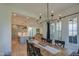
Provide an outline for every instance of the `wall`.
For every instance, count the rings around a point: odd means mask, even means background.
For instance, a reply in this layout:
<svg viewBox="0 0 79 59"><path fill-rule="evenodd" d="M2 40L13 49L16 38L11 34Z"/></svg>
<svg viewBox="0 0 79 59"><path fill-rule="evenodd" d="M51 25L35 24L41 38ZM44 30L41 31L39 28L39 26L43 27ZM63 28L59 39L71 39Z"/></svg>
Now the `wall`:
<svg viewBox="0 0 79 59"><path fill-rule="evenodd" d="M14 11L13 8L9 6L5 6L4 4L1 5L0 3L0 55L9 55L11 52L11 38L12 40L11 33L11 27L12 29L11 24L11 20L12 12ZM42 28L40 28L41 26L38 27L41 29L41 34L42 32ZM33 27L33 24L37 25L36 26L38 25L34 23L31 24ZM15 8L16 9L15 11L18 12L16 10L18 10L19 11L18 7L17 9ZM29 24L28 26L30 26ZM23 11L22 10L22 12L23 12ZM26 15L26 14L25 13L25 15ZM31 20L31 22L32 22L32 21ZM29 22L28 21L28 23L29 23Z"/></svg>
<svg viewBox="0 0 79 59"><path fill-rule="evenodd" d="M78 22L77 24L78 28L79 31L79 19L79 15L72 15L74 16L63 18L62 21L62 40L66 41L65 42L65 48L77 51L79 49L79 39L78 41L79 37L79 32L78 30L77 32L77 36L78 40L77 38L78 42L77 44L75 44L69 43L69 38L68 34L69 36L68 29L68 19L73 17L77 16L78 20L77 22ZM75 5L77 6L74 6L63 11L57 14L56 17L60 14L63 16L71 14L77 12L79 12L79 5Z"/></svg>
<svg viewBox="0 0 79 59"><path fill-rule="evenodd" d="M2 55L9 54L11 51L11 15L9 14L11 14L9 9L5 7L2 5L0 5L0 46L1 44L0 48L1 52L0 50L0 55ZM1 51L1 49L2 49L2 50Z"/></svg>
<svg viewBox="0 0 79 59"><path fill-rule="evenodd" d="M68 18L64 18L62 21L62 40L65 41L65 48L77 51L79 48L79 41L78 39L78 43L77 44L73 44L69 43L68 28ZM71 14L77 12L79 12L79 5L75 5L77 6L74 6L65 10L64 10L61 12L58 13L53 17L58 18L58 15L61 14L63 16ZM43 37L47 38L46 37L47 30L45 29L47 29L46 25L47 27L46 23L43 23L43 29L44 27L43 32ZM78 17L78 29L77 36L78 34L77 38L79 39L79 19L79 15L74 15Z"/></svg>
<svg viewBox="0 0 79 59"><path fill-rule="evenodd" d="M2 23L1 20L2 22L1 18L2 16L1 11L2 13L1 6L0 7L0 55L3 55L3 51L2 40L3 42L2 37L2 25L1 27Z"/></svg>

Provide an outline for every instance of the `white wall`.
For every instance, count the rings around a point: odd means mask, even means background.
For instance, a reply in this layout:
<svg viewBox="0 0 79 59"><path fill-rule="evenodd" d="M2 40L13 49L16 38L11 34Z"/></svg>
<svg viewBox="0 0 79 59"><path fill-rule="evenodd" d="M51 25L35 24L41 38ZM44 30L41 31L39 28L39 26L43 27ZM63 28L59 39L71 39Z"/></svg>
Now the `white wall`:
<svg viewBox="0 0 79 59"><path fill-rule="evenodd" d="M78 30L77 32L77 36L78 40L77 38L78 42L77 44L75 44L69 43L69 38L68 34L69 36L68 29L68 19L73 17L76 16L77 16L78 20L78 29L79 31L79 15L74 15L70 17L63 18L62 23L62 40L66 41L65 42L65 48L70 49L77 51L77 49L79 49L79 39L78 41L79 37L79 32ZM57 14L56 16L57 18L58 14L61 14L63 16L71 14L77 12L79 12L79 5L77 5L73 7L65 10Z"/></svg>
<svg viewBox="0 0 79 59"><path fill-rule="evenodd" d="M69 36L68 29L68 18L64 18L62 21L62 40L66 41L65 42L65 48L70 49L74 50L72 49L74 49L76 52L78 48L79 49L79 39L78 41L79 37L79 15L74 15L78 17L78 29L77 36L78 40L77 38L78 42L77 44L75 44L69 43L69 38L68 34ZM64 10L60 12L55 15L55 18L58 18L58 15L61 14L63 16L71 14L77 12L79 12L79 5L75 5L77 6L74 6L65 10ZM44 27L43 32L43 36L46 37L47 33L46 35L47 31L47 27L45 26L47 26L44 22L43 29Z"/></svg>
<svg viewBox="0 0 79 59"><path fill-rule="evenodd" d="M4 55L10 53L11 51L11 15L9 14L11 14L9 9L1 5L0 6L0 46L1 44L0 49L3 49L0 51L0 55Z"/></svg>
<svg viewBox="0 0 79 59"><path fill-rule="evenodd" d="M3 51L1 50L3 50L2 43L2 29L1 26L2 28L1 24L2 26L1 18L2 17L1 14L2 11L0 6L0 55L3 55Z"/></svg>
<svg viewBox="0 0 79 59"><path fill-rule="evenodd" d="M68 19L73 17L68 17L68 18L63 19L63 21L62 21L62 40L64 40L66 44L65 44L65 48L70 49L77 51L79 49L79 40L78 39L79 39L79 32L77 31L77 44L74 44L74 43L69 43L69 31L68 28L70 28L68 27L69 25L68 25ZM77 26L79 26L79 15L75 15L76 17L78 17L78 23ZM79 27L78 27L78 30L79 30Z"/></svg>
<svg viewBox="0 0 79 59"><path fill-rule="evenodd" d="M0 3L0 55L4 55L12 52L10 51L12 50L11 47L11 17L12 13L14 10L13 11L12 7L3 5L4 4L1 5ZM41 30L41 34L42 32L42 28L40 28L40 26L39 27ZM17 8L15 11L18 12L16 10L20 10Z"/></svg>

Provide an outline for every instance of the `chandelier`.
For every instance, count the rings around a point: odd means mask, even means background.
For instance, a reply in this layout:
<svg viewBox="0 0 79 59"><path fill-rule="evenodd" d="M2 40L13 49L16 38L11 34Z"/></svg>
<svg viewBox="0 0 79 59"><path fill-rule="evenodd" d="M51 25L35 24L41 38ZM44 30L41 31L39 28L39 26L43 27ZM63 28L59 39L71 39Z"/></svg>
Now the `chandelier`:
<svg viewBox="0 0 79 59"><path fill-rule="evenodd" d="M46 4L47 6L46 10L47 8L47 13L46 11L47 15L47 19L46 20L42 20L42 13L40 13L39 20L37 20L41 22L40 23L46 22L55 21L55 20L58 21L61 19L61 15L60 14L58 18L60 19L55 19L53 18L54 14L54 13L53 9L50 14L49 11L50 13L49 7L49 3Z"/></svg>

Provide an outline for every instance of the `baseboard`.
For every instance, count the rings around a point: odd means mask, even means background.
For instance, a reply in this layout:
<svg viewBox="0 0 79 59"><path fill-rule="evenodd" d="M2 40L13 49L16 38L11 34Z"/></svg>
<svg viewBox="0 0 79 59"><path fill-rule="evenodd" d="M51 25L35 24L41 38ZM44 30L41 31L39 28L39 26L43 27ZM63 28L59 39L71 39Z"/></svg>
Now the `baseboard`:
<svg viewBox="0 0 79 59"><path fill-rule="evenodd" d="M5 56L11 56L11 52L8 52L3 55Z"/></svg>

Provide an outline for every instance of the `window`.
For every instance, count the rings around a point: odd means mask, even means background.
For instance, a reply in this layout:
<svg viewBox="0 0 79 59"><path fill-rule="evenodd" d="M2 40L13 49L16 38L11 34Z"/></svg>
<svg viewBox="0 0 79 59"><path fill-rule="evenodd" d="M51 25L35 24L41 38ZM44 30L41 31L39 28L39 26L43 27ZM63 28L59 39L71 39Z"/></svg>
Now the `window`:
<svg viewBox="0 0 79 59"><path fill-rule="evenodd" d="M53 39L58 40L62 40L61 29L61 21L57 21L57 22L51 24L50 29L50 38Z"/></svg>
<svg viewBox="0 0 79 59"><path fill-rule="evenodd" d="M56 36L58 40L62 40L62 38L61 35L62 37L61 32L61 21L57 21L56 24Z"/></svg>
<svg viewBox="0 0 79 59"><path fill-rule="evenodd" d="M36 34L39 34L40 33L40 29L38 27L36 30Z"/></svg>
<svg viewBox="0 0 79 59"><path fill-rule="evenodd" d="M32 37L33 36L36 34L36 28L34 27L29 27L28 30L28 35Z"/></svg>
<svg viewBox="0 0 79 59"><path fill-rule="evenodd" d="M77 18L72 18L74 19L69 19L69 42L72 43L77 43Z"/></svg>
<svg viewBox="0 0 79 59"><path fill-rule="evenodd" d="M55 23L52 23L50 26L50 39L55 39Z"/></svg>

